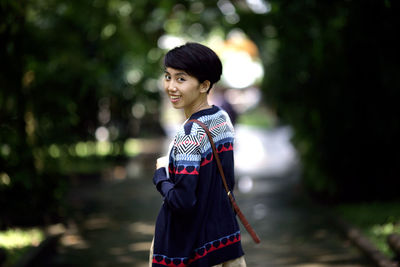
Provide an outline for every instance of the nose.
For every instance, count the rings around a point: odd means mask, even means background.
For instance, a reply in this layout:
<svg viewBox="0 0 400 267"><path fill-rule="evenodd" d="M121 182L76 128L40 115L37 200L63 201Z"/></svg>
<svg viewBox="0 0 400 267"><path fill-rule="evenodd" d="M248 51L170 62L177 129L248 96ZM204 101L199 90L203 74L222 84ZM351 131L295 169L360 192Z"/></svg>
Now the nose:
<svg viewBox="0 0 400 267"><path fill-rule="evenodd" d="M175 84L171 81L167 83L166 87L167 91L174 92L178 89L176 88Z"/></svg>

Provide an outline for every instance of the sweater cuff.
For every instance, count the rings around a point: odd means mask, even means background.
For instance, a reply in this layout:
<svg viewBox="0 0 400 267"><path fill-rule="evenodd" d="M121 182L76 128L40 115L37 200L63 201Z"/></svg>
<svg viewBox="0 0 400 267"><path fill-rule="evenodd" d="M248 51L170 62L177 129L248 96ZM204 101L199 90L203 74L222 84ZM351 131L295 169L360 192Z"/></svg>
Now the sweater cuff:
<svg viewBox="0 0 400 267"><path fill-rule="evenodd" d="M153 182L157 189L161 194L164 197L173 186L173 184L168 178L166 175L166 171L165 167L163 167L156 170L153 177Z"/></svg>

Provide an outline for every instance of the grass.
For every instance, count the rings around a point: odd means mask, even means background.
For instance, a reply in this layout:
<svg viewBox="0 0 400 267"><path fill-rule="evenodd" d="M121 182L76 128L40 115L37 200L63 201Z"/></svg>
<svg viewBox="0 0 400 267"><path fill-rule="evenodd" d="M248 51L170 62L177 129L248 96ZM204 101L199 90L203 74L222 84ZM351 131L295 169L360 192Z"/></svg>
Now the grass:
<svg viewBox="0 0 400 267"><path fill-rule="evenodd" d="M364 235L380 250L387 256L391 258L395 256L387 244L387 236L392 233L396 233L400 234L400 202L376 202L374 203L350 204L344 204L336 207L336 210L343 219L344 219L361 230Z"/></svg>
<svg viewBox="0 0 400 267"><path fill-rule="evenodd" d="M3 266L7 267L15 265L20 258L30 249L39 245L44 239L44 235L43 231L38 228L24 229L17 228L13 229L9 229L5 231L0 231L0 247L6 250L6 261Z"/></svg>

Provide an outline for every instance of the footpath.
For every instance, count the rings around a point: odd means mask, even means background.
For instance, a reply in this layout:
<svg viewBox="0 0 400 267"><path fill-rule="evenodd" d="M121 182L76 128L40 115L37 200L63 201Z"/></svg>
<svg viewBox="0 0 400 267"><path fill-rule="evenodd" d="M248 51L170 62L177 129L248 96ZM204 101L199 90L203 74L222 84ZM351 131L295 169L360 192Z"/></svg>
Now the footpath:
<svg viewBox="0 0 400 267"><path fill-rule="evenodd" d="M299 173L295 156L288 147L288 134L287 129L271 132L242 129L238 129L236 142L238 146L236 153L259 153L246 156L260 159L260 164L252 166L242 160L238 163L236 197L241 209L257 232L262 240L261 244L255 245L243 228L242 241L246 255L246 259L248 267L279 267L283 266L310 267L331 267L336 266L351 267L372 266L363 254L347 241L335 226L327 211L315 205L305 197L299 185ZM152 152L132 158L126 165L116 166L111 169L98 180L90 182L78 181L69 194L69 202L72 208L71 219L68 223L69 227L65 234L60 238L56 253L42 262L40 266L66 267L71 266L78 267L82 266L143 267L148 266L148 253L154 230L154 223L162 201L160 196L152 184L152 176L157 155ZM240 140L251 133L254 143L250 144ZM248 149L249 145L264 148L255 152ZM244 156L234 156L239 159ZM276 159L281 156L281 161Z"/></svg>

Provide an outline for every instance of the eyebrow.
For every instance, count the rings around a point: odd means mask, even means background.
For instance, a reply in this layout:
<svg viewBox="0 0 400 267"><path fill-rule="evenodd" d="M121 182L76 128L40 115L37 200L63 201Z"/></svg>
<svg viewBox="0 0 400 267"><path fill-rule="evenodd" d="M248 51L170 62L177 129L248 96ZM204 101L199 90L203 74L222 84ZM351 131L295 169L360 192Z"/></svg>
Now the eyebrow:
<svg viewBox="0 0 400 267"><path fill-rule="evenodd" d="M179 76L180 75L188 76L189 75L185 72L178 72L173 75ZM167 70L163 71L167 74L172 74L167 71Z"/></svg>

